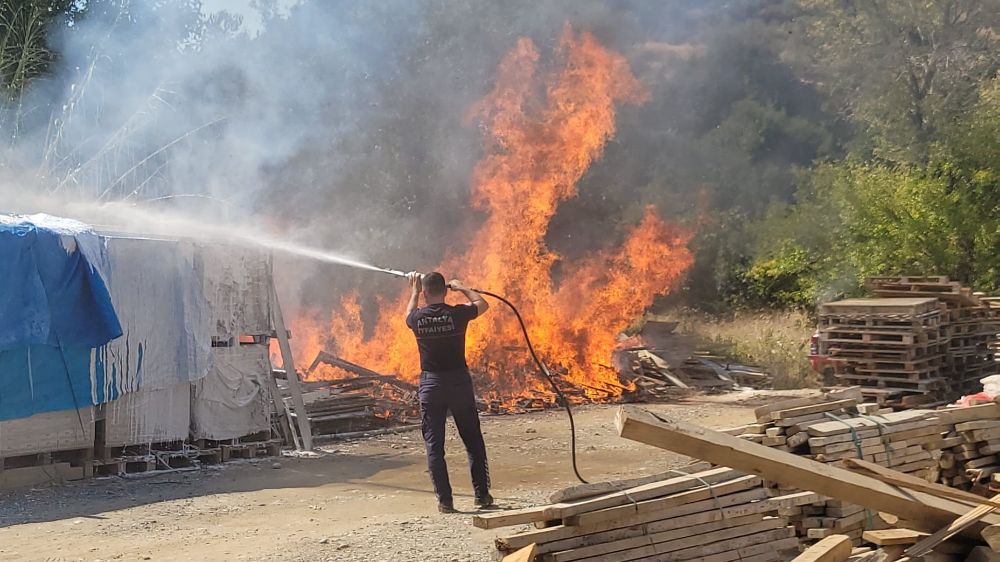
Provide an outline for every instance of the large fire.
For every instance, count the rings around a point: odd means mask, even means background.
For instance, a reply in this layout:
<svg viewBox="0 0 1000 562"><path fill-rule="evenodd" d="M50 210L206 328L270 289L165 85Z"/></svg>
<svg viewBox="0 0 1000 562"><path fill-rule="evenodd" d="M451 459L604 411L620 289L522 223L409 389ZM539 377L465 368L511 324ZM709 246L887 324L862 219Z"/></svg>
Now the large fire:
<svg viewBox="0 0 1000 562"><path fill-rule="evenodd" d="M539 51L530 39L522 38L500 63L494 89L468 112L468 121L477 123L483 134L485 156L474 169L471 202L488 216L463 253L449 256L436 269L474 286L505 295L521 309L538 352L553 370L592 399L616 397L626 390L610 365L617 336L660 295L670 291L691 263L688 232L667 225L648 207L640 223L630 228L621 247L602 251L569 264L545 245L545 234L561 202L577 195L577 183L615 132L615 104L642 104L649 96L621 55L605 48L590 33L576 33L567 25L551 65L541 69ZM307 362L329 342L330 350L350 361L415 383L419 365L414 337L403 321L407 296L403 290L398 298L381 301L378 322L366 339L358 293L348 295L328 322L317 322L315 312L292 322L296 350ZM519 396L549 396L549 391L535 372L514 316L496 302L492 310L471 324L467 341L471 369L476 373L480 393L488 400L508 401ZM332 369L312 373L323 378L337 378L342 374ZM560 279L553 280L553 266L559 261Z"/></svg>

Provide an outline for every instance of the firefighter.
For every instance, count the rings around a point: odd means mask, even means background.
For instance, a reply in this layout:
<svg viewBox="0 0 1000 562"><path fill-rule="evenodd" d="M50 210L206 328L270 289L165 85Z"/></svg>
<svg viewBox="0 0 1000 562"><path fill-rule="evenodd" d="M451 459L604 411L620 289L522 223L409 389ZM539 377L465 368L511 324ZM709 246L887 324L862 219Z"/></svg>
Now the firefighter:
<svg viewBox="0 0 1000 562"><path fill-rule="evenodd" d="M465 337L468 324L487 311L489 305L480 295L457 280L446 284L442 273L433 272L423 276L415 271L407 274L411 290L406 319L407 325L414 333L419 352L421 373L418 393L420 403L422 431L425 443L429 471L438 502L439 511L443 513L456 513L445 458L445 427L447 416L450 411L463 442L468 456L475 495L475 505L479 508L493 507L494 501L489 491L490 481L486 448L482 434L473 386L465 356ZM451 305L445 303L445 297L449 289L464 294L467 304ZM424 295L425 307L418 307L420 294Z"/></svg>

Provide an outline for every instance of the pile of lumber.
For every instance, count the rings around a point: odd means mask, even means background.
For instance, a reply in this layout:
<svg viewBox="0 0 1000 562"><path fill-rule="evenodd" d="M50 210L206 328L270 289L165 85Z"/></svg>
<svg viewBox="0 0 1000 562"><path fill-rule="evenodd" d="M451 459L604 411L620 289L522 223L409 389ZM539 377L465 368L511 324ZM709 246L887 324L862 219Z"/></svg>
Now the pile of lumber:
<svg viewBox="0 0 1000 562"><path fill-rule="evenodd" d="M862 460L846 459L839 463L827 464L786 452L776 450L727 434L710 430L630 406L622 406L616 421L620 436L709 462L721 463L791 487L808 489L843 502L862 506L897 528L864 532L862 538L875 544L879 550L871 552L848 551L845 541L851 538L839 533L810 548L796 561L867 562L894 560L931 560L943 562L983 562L1000 558L1000 514L994 512L1000 505L1000 495L988 499ZM969 413L937 412L937 423L968 423ZM893 433L911 430L902 428L919 420L899 420Z"/></svg>
<svg viewBox="0 0 1000 562"><path fill-rule="evenodd" d="M835 363L835 376L842 384L863 386L865 395L881 403L886 403L904 395L924 395L924 406L944 402L951 390L942 373L949 336L944 326L941 305L935 297L852 299L822 304L819 310L819 354L828 356Z"/></svg>
<svg viewBox="0 0 1000 562"><path fill-rule="evenodd" d="M975 393L981 390L980 379L996 373L996 367L991 346L997 339L999 309L992 308L970 289L944 276L928 277L877 277L869 279L867 285L877 297L912 297L934 298L940 302L944 313L941 324L945 337L944 360L940 370L941 375L947 382L951 395L956 396Z"/></svg>
<svg viewBox="0 0 1000 562"><path fill-rule="evenodd" d="M850 387L843 389L836 389L816 396L788 399L755 408L756 423L726 431L728 433L772 447L787 451L806 452L809 436L805 429L812 424L842 417L856 415L856 408L862 400L861 387Z"/></svg>
<svg viewBox="0 0 1000 562"><path fill-rule="evenodd" d="M928 410L893 412L874 403L862 403L862 390L859 386L840 389L835 389L819 395L774 402L755 409L757 423L724 432L779 450L792 453L825 463L831 463L858 458L922 478L937 479L942 429L935 412ZM781 510L780 515L786 518L803 540L822 539L833 534L847 535L855 544L860 544L862 532L875 524L873 514L858 505L831 499L814 505L798 506ZM790 493L797 490L769 481L768 485L779 493Z"/></svg>
<svg viewBox="0 0 1000 562"><path fill-rule="evenodd" d="M939 463L940 482L954 488L969 490L986 496L990 491L990 484L996 475L1000 474L1000 405L990 403L978 406L945 409L936 412L945 433L941 444L942 452Z"/></svg>
<svg viewBox="0 0 1000 562"><path fill-rule="evenodd" d="M476 516L473 522L478 527L488 529L531 524L535 526L496 539L498 554L503 555L534 545L535 560L556 562L583 561L625 562L630 561L677 561L694 560L716 562L773 562L786 559L782 552L797 550L799 543L792 528L776 513L781 509L816 502L820 497L809 491L774 497L762 485L762 478L726 468L714 468L666 478L595 496L543 506ZM606 491L608 484L591 490Z"/></svg>

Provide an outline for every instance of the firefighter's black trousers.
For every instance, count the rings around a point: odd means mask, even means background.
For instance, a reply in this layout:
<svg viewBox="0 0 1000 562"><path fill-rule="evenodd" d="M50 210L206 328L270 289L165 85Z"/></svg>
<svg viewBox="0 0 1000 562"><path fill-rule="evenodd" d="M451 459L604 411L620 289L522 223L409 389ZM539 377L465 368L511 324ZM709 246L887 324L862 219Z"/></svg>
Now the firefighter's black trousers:
<svg viewBox="0 0 1000 562"><path fill-rule="evenodd" d="M445 426L448 413L451 412L468 456L474 490L476 498L485 498L489 493L490 481L486 449L480 426L472 382L467 371L454 371L445 373L422 372L420 378L419 393L422 421L422 431L426 447L429 471L439 503L452 505L453 497L445 457Z"/></svg>

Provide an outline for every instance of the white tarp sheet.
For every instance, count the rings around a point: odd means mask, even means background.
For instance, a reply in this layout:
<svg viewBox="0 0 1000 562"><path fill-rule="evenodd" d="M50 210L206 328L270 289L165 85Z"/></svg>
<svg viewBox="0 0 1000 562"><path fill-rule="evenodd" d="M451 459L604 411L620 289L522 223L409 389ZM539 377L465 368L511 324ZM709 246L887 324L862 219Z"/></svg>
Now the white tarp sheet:
<svg viewBox="0 0 1000 562"><path fill-rule="evenodd" d="M236 339L243 335L262 335L270 332L270 293L271 265L265 253L235 246L217 245L200 245L197 250L198 256L196 269L203 283L203 290L211 311L213 335L220 339Z"/></svg>
<svg viewBox="0 0 1000 562"><path fill-rule="evenodd" d="M123 328L123 336L104 346L97 363L117 376L106 378L118 381L118 393L169 388L183 382L190 382L203 378L208 373L211 347L211 313L194 270L195 247L184 242L129 238L111 238L108 242L110 267L109 282L112 301Z"/></svg>
<svg viewBox="0 0 1000 562"><path fill-rule="evenodd" d="M194 439L229 439L269 429L270 398L263 377L269 376L270 366L267 346L256 344L230 347L217 347L212 349L212 367L207 377L194 383L194 390L192 394L191 433Z"/></svg>

